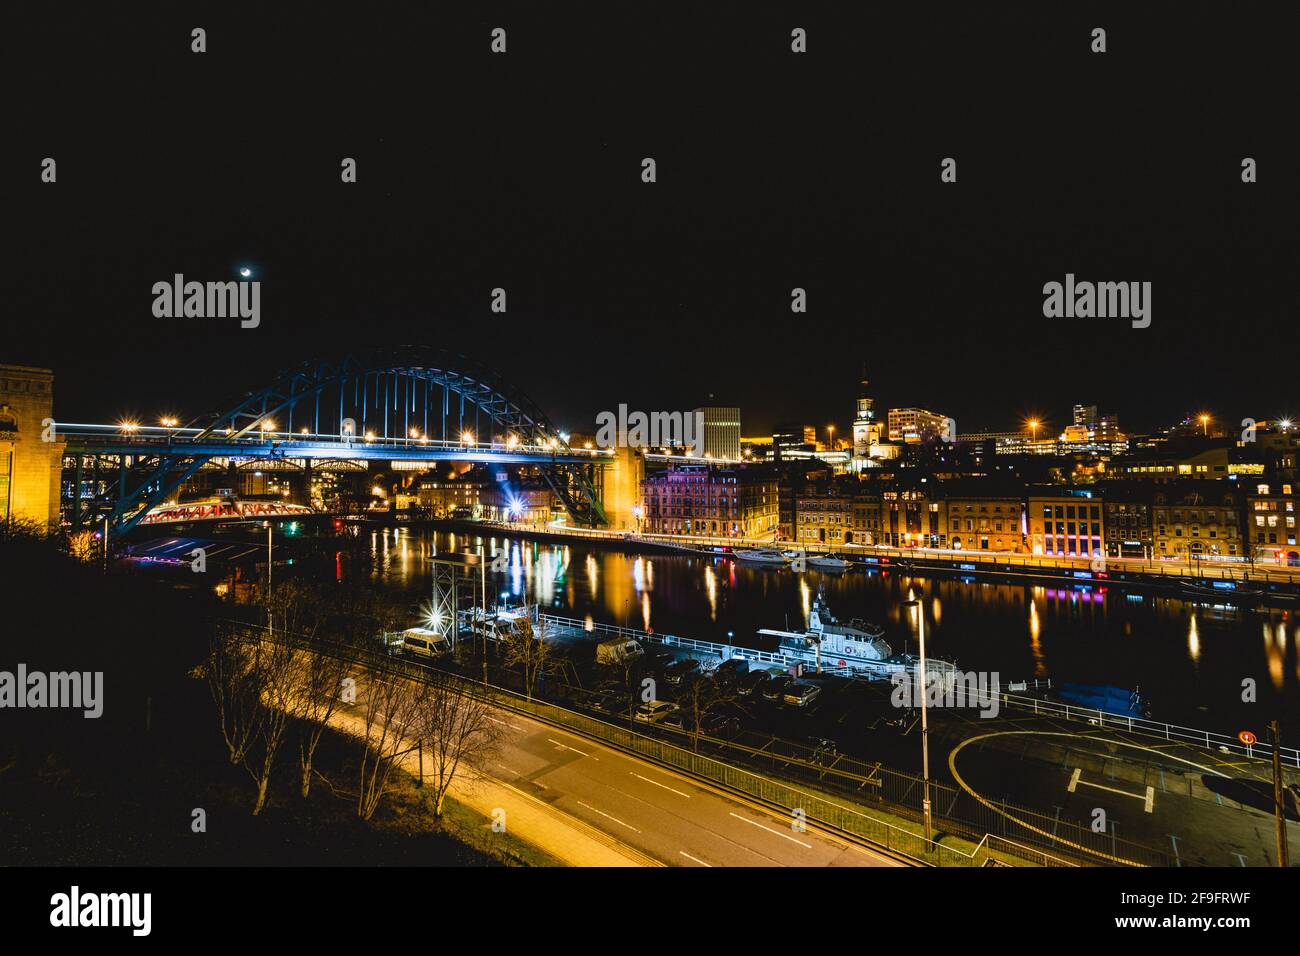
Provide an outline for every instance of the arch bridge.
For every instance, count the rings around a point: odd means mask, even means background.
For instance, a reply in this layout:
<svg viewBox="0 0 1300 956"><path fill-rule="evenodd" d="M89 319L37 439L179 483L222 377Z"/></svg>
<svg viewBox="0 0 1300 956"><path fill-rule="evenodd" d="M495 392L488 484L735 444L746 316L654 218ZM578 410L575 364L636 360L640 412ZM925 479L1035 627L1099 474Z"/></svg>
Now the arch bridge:
<svg viewBox="0 0 1300 956"><path fill-rule="evenodd" d="M67 442L65 456L77 459L73 524L107 520L110 536L122 535L212 460L315 461L351 462L362 468L367 461L445 461L535 465L576 523L593 527L607 523L598 488L597 470L611 459L612 450L574 449L533 401L485 367L461 355L431 348L403 347L367 351L335 360L314 360L285 371L270 384L224 404L222 408L183 425L55 423L56 434ZM83 458L116 458L118 479L108 493L84 505L80 497Z"/></svg>

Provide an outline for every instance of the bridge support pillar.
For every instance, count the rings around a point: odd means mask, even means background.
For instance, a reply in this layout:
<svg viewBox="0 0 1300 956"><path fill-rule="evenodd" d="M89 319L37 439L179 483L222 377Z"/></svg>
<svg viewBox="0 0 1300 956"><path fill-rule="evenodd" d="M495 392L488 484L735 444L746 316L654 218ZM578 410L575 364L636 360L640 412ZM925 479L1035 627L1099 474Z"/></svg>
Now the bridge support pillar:
<svg viewBox="0 0 1300 956"><path fill-rule="evenodd" d="M76 457L71 515L72 530L75 532L80 530L82 523L82 491L84 476L84 457L78 453Z"/></svg>

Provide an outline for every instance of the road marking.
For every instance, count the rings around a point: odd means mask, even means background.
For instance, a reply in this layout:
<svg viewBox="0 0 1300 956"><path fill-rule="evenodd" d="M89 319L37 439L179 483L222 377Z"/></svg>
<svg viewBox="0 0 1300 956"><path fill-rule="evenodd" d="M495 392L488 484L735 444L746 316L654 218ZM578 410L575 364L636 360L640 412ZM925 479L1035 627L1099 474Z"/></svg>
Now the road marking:
<svg viewBox="0 0 1300 956"><path fill-rule="evenodd" d="M1153 795L1153 788L1147 786L1147 794L1136 794L1123 790L1099 784L1093 783L1079 779L1080 784L1120 795L1128 796L1140 800L1149 801ZM1150 808L1148 804L1148 812L1150 812Z"/></svg>
<svg viewBox="0 0 1300 956"><path fill-rule="evenodd" d="M511 768L504 764L498 763L498 766L517 776L520 775L518 771Z"/></svg>
<svg viewBox="0 0 1300 956"><path fill-rule="evenodd" d="M658 782L634 772L629 772L634 776L643 781L662 788L689 799L690 795Z"/></svg>
<svg viewBox="0 0 1300 956"><path fill-rule="evenodd" d="M630 829L639 834L642 832L642 831L608 814L581 801L576 801L579 805L584 807L611 820L612 821Z"/></svg>
<svg viewBox="0 0 1300 956"><path fill-rule="evenodd" d="M593 755L564 744L551 738L547 738L548 741L563 749L570 750L583 756L590 757L594 760L599 760L599 758Z"/></svg>
<svg viewBox="0 0 1300 956"><path fill-rule="evenodd" d="M491 716L487 716L487 719L499 724L506 726L514 730L521 730L522 728L508 722L500 720Z"/></svg>
<svg viewBox="0 0 1300 956"><path fill-rule="evenodd" d="M1153 748L1119 740L1060 732L1034 731L1003 731L981 735L963 740L949 753L948 764L951 775L961 788L990 810L1033 832L1052 837L1052 835L1028 822L1014 816L985 798L968 784L957 770L956 761L958 753L970 744L978 742L977 750L982 750L985 742L994 737L1007 736L1028 733L1040 736L1075 737L1081 740L1090 740L1105 744L1155 752ZM1143 866L1143 864L1099 851L1072 841L1057 838L1062 844L1079 851L1129 866ZM1166 758L1195 767L1217 777L1228 779L1227 775L1216 769L1182 758L1167 754L1160 754Z"/></svg>
<svg viewBox="0 0 1300 956"><path fill-rule="evenodd" d="M679 854L705 867L712 868L712 865L705 862L683 851L679 851Z"/></svg>
<svg viewBox="0 0 1300 956"><path fill-rule="evenodd" d="M731 811L729 815L737 819L779 836L810 849L812 845L799 840L790 835L739 815Z"/></svg>

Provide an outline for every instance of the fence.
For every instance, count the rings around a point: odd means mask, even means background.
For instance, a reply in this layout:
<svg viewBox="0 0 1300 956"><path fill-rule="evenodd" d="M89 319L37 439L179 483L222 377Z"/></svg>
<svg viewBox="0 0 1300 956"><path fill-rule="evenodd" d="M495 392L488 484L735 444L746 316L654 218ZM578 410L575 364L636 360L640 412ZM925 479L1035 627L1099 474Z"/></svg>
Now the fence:
<svg viewBox="0 0 1300 956"><path fill-rule="evenodd" d="M425 682L433 675L455 681L463 692L489 699L493 704L616 747L783 809L796 821L796 814L875 844L920 863L942 866L983 866L992 849L1040 865L1127 863L1146 866L1171 866L1176 861L1161 851L1095 831L1081 824L1058 820L1006 801L985 802L960 789L932 780L929 785L935 832L956 836L976 845L969 852L927 839L920 833L871 815L870 807L921 825L924 782L921 778L874 763L823 753L789 741L771 740L762 749L652 724L636 731L498 686L374 651L316 642L316 646L375 670ZM759 772L760 768L789 779L776 779Z"/></svg>
<svg viewBox="0 0 1300 956"><path fill-rule="evenodd" d="M998 696L1002 704L1041 715L1081 721L1102 729L1116 729L1139 735L1189 743L1212 750L1266 760L1272 760L1272 746L1261 741L1247 746L1236 737L1220 733L1115 714L1042 698L1003 692ZM758 662L787 667L804 659L775 653L668 635L661 635L634 628L592 623L566 617L543 615L543 620L553 627L586 632L593 635L625 637L648 643L724 658L735 656ZM1283 763L1300 768L1300 748L1282 747L1280 756ZM847 669L842 670L822 664L827 673L847 673Z"/></svg>

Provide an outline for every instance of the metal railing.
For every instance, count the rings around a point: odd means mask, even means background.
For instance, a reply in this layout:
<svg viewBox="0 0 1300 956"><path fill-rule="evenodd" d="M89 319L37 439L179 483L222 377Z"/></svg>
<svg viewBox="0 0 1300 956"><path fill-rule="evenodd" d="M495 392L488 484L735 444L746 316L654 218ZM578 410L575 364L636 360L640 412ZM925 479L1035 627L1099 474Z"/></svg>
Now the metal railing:
<svg viewBox="0 0 1300 956"><path fill-rule="evenodd" d="M1253 759L1272 760L1272 746L1259 740L1248 746L1232 735L1117 714L1037 697L1004 692L997 695L1002 704L1039 715L1078 721L1103 729L1122 730L1137 735L1193 744L1209 750L1245 756ZM664 634L651 633L640 629L592 622L553 615L542 615L542 619L556 627L574 631L634 639L640 642L715 656L722 660L732 657L787 667L795 663L806 662L804 658ZM1283 763L1300 768L1300 748L1282 747L1280 754ZM853 669L830 666L823 662L823 673L842 675L851 673ZM1045 684L1050 688L1050 682L1034 681L1035 687Z"/></svg>
<svg viewBox="0 0 1300 956"><path fill-rule="evenodd" d="M572 711L560 706L455 673L374 651L321 641L309 642L277 634L273 639L301 647L315 647L375 672L398 676L425 683L434 675L455 682L460 692L481 697L495 705L609 745L749 797L789 814L793 834L797 834L803 821L811 821L875 845L920 864L942 866L982 866L989 855L984 838L970 851L925 839L924 835L891 823L829 795L816 793L645 734ZM247 627L247 622L232 622Z"/></svg>

